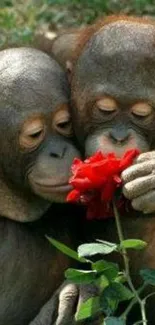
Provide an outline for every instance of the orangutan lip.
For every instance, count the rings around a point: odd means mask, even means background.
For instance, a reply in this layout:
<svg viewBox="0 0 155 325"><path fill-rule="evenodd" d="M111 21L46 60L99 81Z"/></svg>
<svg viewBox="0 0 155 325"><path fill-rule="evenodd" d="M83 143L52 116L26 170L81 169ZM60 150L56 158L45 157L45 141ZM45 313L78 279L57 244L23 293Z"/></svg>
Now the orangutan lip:
<svg viewBox="0 0 155 325"><path fill-rule="evenodd" d="M68 192L72 190L74 188L71 185L67 184L56 185L55 183L55 185L45 184L36 183L36 185L40 187L42 191L47 192L60 192L58 193Z"/></svg>

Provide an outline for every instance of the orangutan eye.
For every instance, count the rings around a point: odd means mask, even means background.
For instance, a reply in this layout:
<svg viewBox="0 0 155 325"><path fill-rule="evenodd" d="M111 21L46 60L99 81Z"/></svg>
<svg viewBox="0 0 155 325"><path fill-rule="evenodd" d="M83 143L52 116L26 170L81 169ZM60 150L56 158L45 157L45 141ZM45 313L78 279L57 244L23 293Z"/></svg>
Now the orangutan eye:
<svg viewBox="0 0 155 325"><path fill-rule="evenodd" d="M26 121L23 126L19 137L19 141L21 148L29 149L33 149L40 145L44 137L45 133L45 127L43 122L42 119L38 118L34 118L36 119Z"/></svg>
<svg viewBox="0 0 155 325"><path fill-rule="evenodd" d="M117 105L116 101L112 98L108 97L104 97L96 101L95 105L97 108L98 109L102 111L108 112L110 112L108 113L113 112L117 110Z"/></svg>
<svg viewBox="0 0 155 325"><path fill-rule="evenodd" d="M141 102L138 103L133 106L132 106L131 110L132 114L138 117L145 117L149 116L152 112L152 107L147 103L143 102L139 103Z"/></svg>
<svg viewBox="0 0 155 325"><path fill-rule="evenodd" d="M58 133L63 135L66 136L70 136L72 133L72 125L70 115L68 111L63 109L57 112L54 117L53 124L53 125L55 129Z"/></svg>
<svg viewBox="0 0 155 325"><path fill-rule="evenodd" d="M34 133L30 134L30 137L35 138L41 137L40 136L42 133L42 129L38 131L37 131Z"/></svg>

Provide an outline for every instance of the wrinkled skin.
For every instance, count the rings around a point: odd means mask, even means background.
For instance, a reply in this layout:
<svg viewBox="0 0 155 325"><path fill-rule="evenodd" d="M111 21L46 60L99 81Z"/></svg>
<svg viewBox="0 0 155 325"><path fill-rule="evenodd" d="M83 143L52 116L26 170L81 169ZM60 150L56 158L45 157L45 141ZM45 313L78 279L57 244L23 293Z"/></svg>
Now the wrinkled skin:
<svg viewBox="0 0 155 325"><path fill-rule="evenodd" d="M122 173L122 178L124 183L123 192L126 198L127 198L131 201L132 205L135 210L143 212L144 214L153 213L155 212L155 185L154 187L155 181L155 151L151 151L151 152L144 153L142 154L136 159L135 164Z"/></svg>
<svg viewBox="0 0 155 325"><path fill-rule="evenodd" d="M51 299L45 305L35 319L30 325L41 325L45 324L64 325L76 325L74 324L83 325L98 325L100 324L99 320L91 320L91 319L84 321L75 321L75 314L79 309L81 304L89 298L98 294L98 289L93 286L89 285L76 286L75 284L65 281L59 288L55 293Z"/></svg>
<svg viewBox="0 0 155 325"><path fill-rule="evenodd" d="M100 150L106 153L113 151L119 156L131 148L137 148L142 152L132 166L122 173L123 187L123 193L131 202L133 209L127 212L121 220L125 238L139 238L145 240L148 244L146 250L130 253L131 272L135 285L139 285L141 281L138 275L139 269L147 267L155 268L155 152L155 55L154 49L155 25L152 20L137 18L130 18L122 16L109 18L85 29L76 41L77 47L69 64L71 85L71 112L75 134L82 151L87 157ZM85 241L93 241L97 238L102 238L111 241L118 241L114 220L86 222ZM147 312L148 324L153 325L155 316L154 306L155 299L152 295ZM139 316L137 312L132 314L128 324L133 324Z"/></svg>
<svg viewBox="0 0 155 325"><path fill-rule="evenodd" d="M70 171L70 167L74 157L79 155L77 149L73 146L71 136L71 128L68 110L68 84L64 73L56 62L45 54L36 50L23 48L0 51L0 71L1 75L0 84L0 176L0 275L0 325L28 325L36 317L42 307L51 297L53 293L63 281L63 272L71 263L68 257L62 254L51 246L45 237L46 234L71 246L72 242L72 237L78 229L76 222L76 213L80 224L78 208L63 204L70 188L67 184ZM51 318L51 323L55 322ZM73 239L75 244L75 235Z"/></svg>

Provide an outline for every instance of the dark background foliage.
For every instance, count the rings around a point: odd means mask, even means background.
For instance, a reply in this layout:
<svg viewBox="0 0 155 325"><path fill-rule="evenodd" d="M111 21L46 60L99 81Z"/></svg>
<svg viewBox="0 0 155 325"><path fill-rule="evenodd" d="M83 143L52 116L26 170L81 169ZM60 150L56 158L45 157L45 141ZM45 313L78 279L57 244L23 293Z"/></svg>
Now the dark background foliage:
<svg viewBox="0 0 155 325"><path fill-rule="evenodd" d="M65 28L88 24L95 20L97 17L107 15L107 14L122 13L152 16L155 15L155 0L0 0L0 47L17 45L32 42L37 32L44 32L48 30L55 31Z"/></svg>

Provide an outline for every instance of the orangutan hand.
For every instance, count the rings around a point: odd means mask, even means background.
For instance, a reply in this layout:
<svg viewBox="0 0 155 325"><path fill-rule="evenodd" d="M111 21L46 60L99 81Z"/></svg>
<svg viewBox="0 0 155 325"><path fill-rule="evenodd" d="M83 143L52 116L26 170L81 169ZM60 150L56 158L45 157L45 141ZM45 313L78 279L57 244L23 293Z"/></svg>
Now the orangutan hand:
<svg viewBox="0 0 155 325"><path fill-rule="evenodd" d="M94 286L90 284L88 285L76 285L67 281L65 281L58 289L48 302L44 305L40 312L36 317L29 325L74 325L76 324L83 325L87 324L92 325L98 325L101 323L98 319L90 321L89 319L89 323L84 321L78 322L75 321L75 315L80 307L81 303L94 296L98 295L98 289Z"/></svg>
<svg viewBox="0 0 155 325"><path fill-rule="evenodd" d="M140 154L136 159L133 165L128 168L123 172L121 176L124 184L123 189L123 193L125 197L131 200L132 205L134 209L140 211L144 213L151 213L155 212L155 151L151 151L153 152L148 152Z"/></svg>

